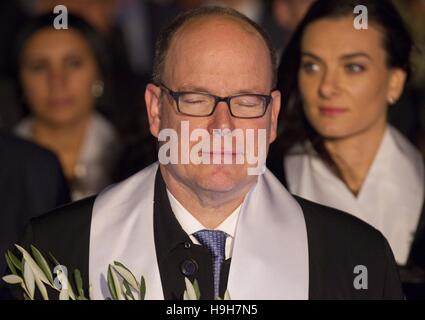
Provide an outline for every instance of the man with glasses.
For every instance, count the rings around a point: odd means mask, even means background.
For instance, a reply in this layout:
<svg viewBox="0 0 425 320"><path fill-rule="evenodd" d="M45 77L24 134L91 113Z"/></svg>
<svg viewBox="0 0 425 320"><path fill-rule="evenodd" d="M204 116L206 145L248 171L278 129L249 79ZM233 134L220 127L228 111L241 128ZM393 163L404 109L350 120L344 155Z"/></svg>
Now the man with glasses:
<svg viewBox="0 0 425 320"><path fill-rule="evenodd" d="M147 299L182 299L186 287L185 278L198 282L202 299L224 298L227 292L231 299L323 299L327 298L358 299L403 298L392 253L386 241L379 232L353 217L290 195L266 168L258 174L249 174L250 161L235 161L238 155L247 160L251 149L257 156L261 151L260 144L268 146L275 139L281 92L273 89L276 83L276 58L268 38L258 26L244 16L230 9L207 7L184 13L162 32L157 42L153 82L147 86L145 94L151 133L158 138L160 149L171 142L163 139L164 131L176 133L179 143L170 146L169 151L177 156L176 161L156 163L94 197L61 209L33 222L24 239L24 245L34 244L45 252L51 252L69 268L80 268L86 283L92 284L94 298L101 299L109 296L107 288L107 265L115 260L123 263L139 278L144 275ZM213 145L214 139L235 141L235 130L255 137L244 141L245 148L238 151L236 143ZM181 123L188 123L190 140L184 139ZM201 131L207 139L200 146L195 133ZM214 162L226 157L231 159L230 163ZM199 155L201 162L191 161ZM189 151L189 160L183 156Z"/></svg>

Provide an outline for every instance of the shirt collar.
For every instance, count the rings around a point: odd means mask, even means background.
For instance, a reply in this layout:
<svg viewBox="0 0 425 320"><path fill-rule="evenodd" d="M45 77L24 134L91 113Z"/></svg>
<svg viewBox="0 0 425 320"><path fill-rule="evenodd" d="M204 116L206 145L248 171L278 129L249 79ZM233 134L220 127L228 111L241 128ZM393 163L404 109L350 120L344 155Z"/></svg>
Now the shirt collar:
<svg viewBox="0 0 425 320"><path fill-rule="evenodd" d="M191 235L200 230L206 229L206 227L201 224L172 194L167 188L168 199L169 197L171 208L174 213L177 220L181 226L184 231L189 235ZM242 205L240 205L214 230L219 230L224 232L230 237L234 238L235 234L236 227L240 209Z"/></svg>

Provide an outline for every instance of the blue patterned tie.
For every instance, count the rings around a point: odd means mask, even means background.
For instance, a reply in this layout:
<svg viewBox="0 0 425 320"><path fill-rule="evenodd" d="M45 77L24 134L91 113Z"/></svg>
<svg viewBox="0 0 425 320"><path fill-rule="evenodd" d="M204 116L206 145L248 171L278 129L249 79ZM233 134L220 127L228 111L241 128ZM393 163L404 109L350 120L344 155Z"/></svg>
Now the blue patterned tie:
<svg viewBox="0 0 425 320"><path fill-rule="evenodd" d="M225 243L227 235L225 232L217 230L201 230L194 233L194 237L204 246L209 250L213 257L213 267L214 289L214 296L217 297L219 296L219 288L221 265L225 258Z"/></svg>

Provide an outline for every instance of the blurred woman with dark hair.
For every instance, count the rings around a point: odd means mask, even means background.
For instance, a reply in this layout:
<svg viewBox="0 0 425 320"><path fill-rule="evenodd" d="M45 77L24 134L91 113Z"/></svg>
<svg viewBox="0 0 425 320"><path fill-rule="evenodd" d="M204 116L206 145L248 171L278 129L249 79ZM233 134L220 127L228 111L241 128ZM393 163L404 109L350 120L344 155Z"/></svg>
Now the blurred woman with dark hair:
<svg viewBox="0 0 425 320"><path fill-rule="evenodd" d="M282 130L279 141L273 148L269 166L292 193L319 203L349 212L380 230L388 240L399 265L425 265L423 239L424 217L424 167L423 160L418 150L394 128L387 123L387 111L400 97L410 73L410 56L413 45L412 40L400 16L389 0L319 0L312 6L294 34L282 58L279 75L279 88L283 94ZM368 8L368 29L357 29L354 23L354 9L358 4Z"/></svg>
<svg viewBox="0 0 425 320"><path fill-rule="evenodd" d="M24 29L18 41L17 63L18 67L19 81L23 96L31 114L16 127L17 134L46 147L55 152L60 160L70 187L74 200L97 193L110 182L110 175L118 150L117 135L112 125L95 110L97 98L102 95L104 87L104 73L105 55L100 38L94 29L82 19L73 15L68 15L68 29L55 30L53 26L55 15L47 14L37 18Z"/></svg>

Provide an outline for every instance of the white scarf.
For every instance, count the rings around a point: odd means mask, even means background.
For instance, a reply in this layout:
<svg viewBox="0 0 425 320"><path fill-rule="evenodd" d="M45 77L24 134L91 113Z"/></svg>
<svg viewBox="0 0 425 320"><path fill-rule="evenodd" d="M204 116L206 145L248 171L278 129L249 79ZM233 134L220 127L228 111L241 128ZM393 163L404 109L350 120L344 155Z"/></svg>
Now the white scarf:
<svg viewBox="0 0 425 320"><path fill-rule="evenodd" d="M308 299L309 269L307 233L302 209L296 201L270 172L266 171L264 175L260 176L254 189L247 196L242 206L236 231L228 283L228 289L232 299ZM90 241L89 268L89 277L95 299L103 299L110 296L106 284L107 265L115 261L119 261L128 267L139 279L143 275L146 281L146 299L164 299L155 247L153 224L153 206L155 178L158 167L157 162L121 183L106 190L96 198L93 210Z"/></svg>
<svg viewBox="0 0 425 320"><path fill-rule="evenodd" d="M402 265L406 263L410 249L420 216L424 198L424 169L423 160L419 152L394 128L388 127L366 178L357 197L353 195L343 182L331 172L328 168L316 155L298 154L287 156L284 162L285 171L289 189L292 193L312 201L348 212L370 224L382 232L387 239L393 251L397 262Z"/></svg>

